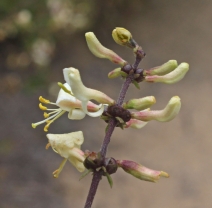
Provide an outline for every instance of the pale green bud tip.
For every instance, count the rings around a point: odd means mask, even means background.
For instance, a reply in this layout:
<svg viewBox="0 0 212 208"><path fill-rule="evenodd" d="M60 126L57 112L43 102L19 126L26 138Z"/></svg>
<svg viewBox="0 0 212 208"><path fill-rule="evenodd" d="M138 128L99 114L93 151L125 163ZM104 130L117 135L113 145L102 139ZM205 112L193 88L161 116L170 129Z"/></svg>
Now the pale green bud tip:
<svg viewBox="0 0 212 208"><path fill-rule="evenodd" d="M184 78L185 74L188 72L189 68L189 64L185 63L181 63L176 69L165 75L161 76L156 75L150 76L146 76L145 79L147 82L160 82L168 84L172 84L177 82Z"/></svg>
<svg viewBox="0 0 212 208"><path fill-rule="evenodd" d="M126 61L124 60L114 52L111 50L103 46L96 37L94 33L92 32L87 32L85 35L87 43L88 46L90 50L96 57L100 58L104 58L108 59L114 63L118 64L122 66L126 64Z"/></svg>
<svg viewBox="0 0 212 208"><path fill-rule="evenodd" d="M156 101L156 100L154 96L149 96L142 98L138 99L134 99L130 100L127 102L123 104L123 108L128 109L133 109L138 110L140 110L138 111L143 110L150 107L157 102Z"/></svg>
<svg viewBox="0 0 212 208"><path fill-rule="evenodd" d="M131 33L127 30L124 28L118 27L112 31L112 36L115 42L120 45L125 46L132 48L136 47L135 46L135 43L133 42Z"/></svg>
<svg viewBox="0 0 212 208"><path fill-rule="evenodd" d="M123 160L118 160L117 162L119 167L120 167L126 172L141 180L143 180L153 182L157 182L160 178L161 176L164 177L168 178L169 176L169 174L163 171L159 171L150 169L137 163L133 161Z"/></svg>
<svg viewBox="0 0 212 208"><path fill-rule="evenodd" d="M118 77L121 76L122 72L121 74L121 68L117 68L112 71L108 73L108 78L113 79Z"/></svg>
<svg viewBox="0 0 212 208"><path fill-rule="evenodd" d="M176 68L177 68L178 65L176 60L169 60L169 61L160 66L156 67L153 68L148 70L144 70L144 75L163 75L167 74L172 71Z"/></svg>

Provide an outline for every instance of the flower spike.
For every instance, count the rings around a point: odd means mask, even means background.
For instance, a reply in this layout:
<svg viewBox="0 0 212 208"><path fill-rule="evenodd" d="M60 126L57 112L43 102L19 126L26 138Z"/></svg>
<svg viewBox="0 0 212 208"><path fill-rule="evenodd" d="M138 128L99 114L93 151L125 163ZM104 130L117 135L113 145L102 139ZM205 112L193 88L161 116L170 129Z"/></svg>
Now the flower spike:
<svg viewBox="0 0 212 208"><path fill-rule="evenodd" d="M85 35L85 36L87 43L88 46L90 50L96 57L100 58L104 58L108 59L112 62L120 65L123 66L126 64L126 61L121 58L121 57L111 50L103 46L96 37L94 33L92 32L87 32Z"/></svg>
<svg viewBox="0 0 212 208"><path fill-rule="evenodd" d="M180 98L177 96L175 96L171 98L167 105L163 110L154 111L150 111L132 112L131 114L132 118L134 118L143 121L147 121L154 120L163 122L167 122L175 118L177 114L178 114L181 107L181 105Z"/></svg>
<svg viewBox="0 0 212 208"><path fill-rule="evenodd" d="M104 106L102 105L100 110L96 112L90 113L92 112L88 112L87 107L89 100L95 100L100 103L103 104L114 104L114 100L109 97L105 94L99 91L85 87L81 80L80 74L78 70L74 68L70 67L72 68L65 68L63 71L65 80L69 83L73 93L75 97L81 101L82 103L82 108L84 112L90 116L95 117L99 116L103 113L104 109Z"/></svg>
<svg viewBox="0 0 212 208"><path fill-rule="evenodd" d="M160 82L168 84L172 84L177 82L181 80L185 75L188 72L189 68L189 64L185 63L181 63L176 69L165 75L161 76L156 75L150 76L146 76L145 79L147 82Z"/></svg>

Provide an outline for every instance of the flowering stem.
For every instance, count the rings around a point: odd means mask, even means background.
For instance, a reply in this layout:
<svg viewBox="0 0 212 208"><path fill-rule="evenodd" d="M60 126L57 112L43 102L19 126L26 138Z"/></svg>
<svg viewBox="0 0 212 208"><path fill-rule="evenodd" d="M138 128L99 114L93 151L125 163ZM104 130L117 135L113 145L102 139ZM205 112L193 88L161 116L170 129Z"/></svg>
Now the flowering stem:
<svg viewBox="0 0 212 208"><path fill-rule="evenodd" d="M96 171L93 173L93 177L90 188L87 198L84 208L91 208L93 200L97 190L99 183L101 179L102 173L101 171ZM100 151L102 157L105 157L107 152L107 148L110 142L110 139L113 132L118 122L116 119L112 118L109 121L108 126ZM120 93L117 100L117 105L120 106L122 105L128 89L133 80L133 74L129 74L122 86ZM142 59L138 54L136 57L136 59L134 64L133 66L136 70L139 64Z"/></svg>

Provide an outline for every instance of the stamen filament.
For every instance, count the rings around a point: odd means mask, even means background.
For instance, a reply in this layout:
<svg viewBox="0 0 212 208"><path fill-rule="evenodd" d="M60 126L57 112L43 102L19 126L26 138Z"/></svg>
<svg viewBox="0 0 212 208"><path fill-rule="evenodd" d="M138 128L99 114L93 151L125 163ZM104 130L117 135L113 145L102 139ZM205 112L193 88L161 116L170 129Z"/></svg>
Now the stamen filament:
<svg viewBox="0 0 212 208"><path fill-rule="evenodd" d="M67 161L67 159L65 158L60 165L58 169L53 172L53 174L54 178L58 178L60 173L63 169L63 168Z"/></svg>
<svg viewBox="0 0 212 208"><path fill-rule="evenodd" d="M60 114L63 110L60 109L59 112L58 112L55 114L46 119L45 119L42 121L36 123L32 123L32 127L35 128L37 128L35 127L41 124L44 123L49 120L53 118L58 116L58 114ZM64 112L65 112L65 111L64 110Z"/></svg>
<svg viewBox="0 0 212 208"><path fill-rule="evenodd" d="M50 125L52 123L58 118L63 115L66 111L61 110L61 111L57 113L53 116L55 116L50 122L50 118L52 117L49 117L48 121L49 121L47 125L44 127L44 131L47 132Z"/></svg>

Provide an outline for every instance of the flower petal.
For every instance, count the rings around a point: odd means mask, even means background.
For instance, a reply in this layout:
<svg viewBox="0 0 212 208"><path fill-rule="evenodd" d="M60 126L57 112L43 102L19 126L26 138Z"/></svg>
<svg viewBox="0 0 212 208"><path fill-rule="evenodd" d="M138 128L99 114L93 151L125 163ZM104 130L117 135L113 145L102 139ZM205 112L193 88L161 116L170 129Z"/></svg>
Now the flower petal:
<svg viewBox="0 0 212 208"><path fill-rule="evenodd" d="M80 120L84 118L86 114L85 113L82 109L74 109L70 111L69 110L68 117L69 119L74 120Z"/></svg>

